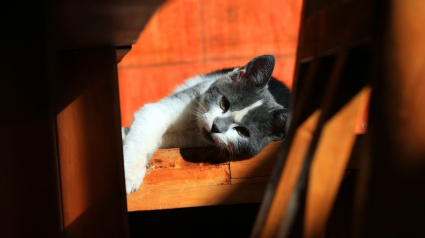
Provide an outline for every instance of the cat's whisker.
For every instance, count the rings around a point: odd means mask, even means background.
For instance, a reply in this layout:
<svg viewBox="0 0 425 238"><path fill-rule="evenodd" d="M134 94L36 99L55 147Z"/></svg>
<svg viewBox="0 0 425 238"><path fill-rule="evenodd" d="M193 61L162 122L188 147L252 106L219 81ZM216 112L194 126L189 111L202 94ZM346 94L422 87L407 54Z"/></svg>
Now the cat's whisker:
<svg viewBox="0 0 425 238"><path fill-rule="evenodd" d="M206 113L208 111L203 104L202 104L197 100L194 101L199 105L200 109L201 107Z"/></svg>

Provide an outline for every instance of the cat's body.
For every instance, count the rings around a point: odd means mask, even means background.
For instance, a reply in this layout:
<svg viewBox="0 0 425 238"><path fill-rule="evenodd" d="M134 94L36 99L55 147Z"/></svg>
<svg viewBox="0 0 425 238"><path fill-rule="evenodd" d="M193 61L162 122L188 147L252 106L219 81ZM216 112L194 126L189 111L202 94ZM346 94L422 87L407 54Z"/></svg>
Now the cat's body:
<svg viewBox="0 0 425 238"><path fill-rule="evenodd" d="M169 96L156 103L143 106L135 115L130 129L123 131L124 159L127 194L138 189L143 180L146 170L146 165L152 154L157 148L185 147L216 146L234 153L254 155L261 151L269 142L282 139L285 134L285 127L289 97L289 90L281 83L274 79L270 80L274 65L274 56L266 55L255 58L243 67L223 70L190 79L180 86ZM270 92L274 92L273 96Z"/></svg>

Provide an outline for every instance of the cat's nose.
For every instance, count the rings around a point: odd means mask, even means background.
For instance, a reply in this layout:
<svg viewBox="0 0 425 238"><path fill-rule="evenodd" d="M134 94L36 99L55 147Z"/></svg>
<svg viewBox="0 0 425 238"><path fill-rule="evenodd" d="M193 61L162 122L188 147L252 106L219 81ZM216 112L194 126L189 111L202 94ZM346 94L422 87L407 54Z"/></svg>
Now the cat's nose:
<svg viewBox="0 0 425 238"><path fill-rule="evenodd" d="M216 124L214 122L211 129L212 134L213 133L220 133L220 132Z"/></svg>

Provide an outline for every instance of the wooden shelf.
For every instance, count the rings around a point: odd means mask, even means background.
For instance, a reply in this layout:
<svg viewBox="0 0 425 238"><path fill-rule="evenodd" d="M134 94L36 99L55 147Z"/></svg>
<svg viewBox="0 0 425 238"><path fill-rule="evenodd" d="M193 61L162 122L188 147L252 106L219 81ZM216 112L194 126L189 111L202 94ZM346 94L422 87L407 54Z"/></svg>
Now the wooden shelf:
<svg viewBox="0 0 425 238"><path fill-rule="evenodd" d="M138 191L127 196L128 211L152 210L191 207L232 204L261 202L265 189L283 141L271 143L259 154L251 158L246 158L235 156L229 157L228 153L221 155L211 147L183 149L161 149L156 151L152 157L143 183Z"/></svg>

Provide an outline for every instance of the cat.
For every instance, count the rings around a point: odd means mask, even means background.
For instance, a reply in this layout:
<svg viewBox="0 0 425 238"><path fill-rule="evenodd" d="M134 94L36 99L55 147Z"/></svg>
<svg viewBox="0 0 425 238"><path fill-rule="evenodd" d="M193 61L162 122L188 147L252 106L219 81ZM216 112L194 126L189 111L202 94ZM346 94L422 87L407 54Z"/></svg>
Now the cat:
<svg viewBox="0 0 425 238"><path fill-rule="evenodd" d="M220 70L205 75L193 77L180 86L170 95L156 103L143 105L134 115L130 128L123 128L123 141L126 194L137 191L142 182L146 171L146 166L154 151L158 148L216 146L232 153L252 156L260 152L269 142L283 139L285 135L285 126L287 118L290 91L284 84L271 77L275 63L274 55L263 55L255 58L242 67Z"/></svg>

